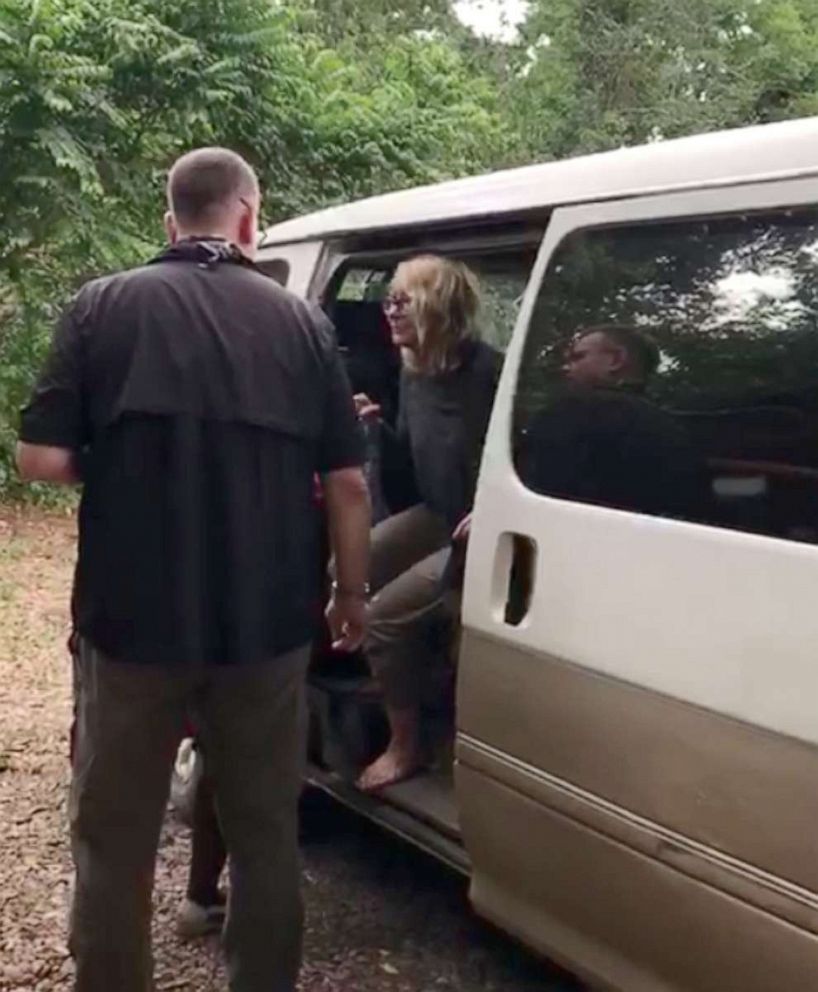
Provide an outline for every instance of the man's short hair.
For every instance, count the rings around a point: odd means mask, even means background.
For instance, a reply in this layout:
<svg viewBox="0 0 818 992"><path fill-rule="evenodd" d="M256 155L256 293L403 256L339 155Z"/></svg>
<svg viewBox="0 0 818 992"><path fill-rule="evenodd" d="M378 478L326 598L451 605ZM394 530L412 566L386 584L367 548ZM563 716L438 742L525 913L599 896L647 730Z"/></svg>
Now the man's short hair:
<svg viewBox="0 0 818 992"><path fill-rule="evenodd" d="M609 341L626 351L634 370L642 381L649 379L657 370L661 361L661 352L654 340L648 334L627 325L603 324L584 328L579 332L578 337L583 338L595 333L603 334Z"/></svg>
<svg viewBox="0 0 818 992"><path fill-rule="evenodd" d="M168 203L173 216L182 226L217 220L233 202L245 197L252 197L258 193L258 180L251 166L238 154L228 149L217 147L205 147L189 152L177 160L170 171L167 184Z"/></svg>

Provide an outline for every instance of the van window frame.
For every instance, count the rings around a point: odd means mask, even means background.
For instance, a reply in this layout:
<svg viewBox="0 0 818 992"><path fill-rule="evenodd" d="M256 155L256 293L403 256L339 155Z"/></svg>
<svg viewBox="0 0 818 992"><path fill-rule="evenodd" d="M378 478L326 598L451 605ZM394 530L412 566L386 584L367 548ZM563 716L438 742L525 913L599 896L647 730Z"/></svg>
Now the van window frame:
<svg viewBox="0 0 818 992"><path fill-rule="evenodd" d="M370 246L357 237L354 247L359 250L343 251L351 245L344 242L328 246L324 271L315 284L315 297L331 319L341 286L348 272L358 267L378 269L393 267L402 261L415 255L428 252L456 258L468 264L470 259L506 255L513 256L516 251L524 251L531 256L531 264L527 269L520 303L529 290L548 218L540 215L541 223L534 221L523 225L506 222L472 231L452 230L433 232L442 236L416 237L405 241L396 234L383 249ZM504 353L515 333L520 314L519 304L514 319L502 344L495 341L495 345Z"/></svg>
<svg viewBox="0 0 818 992"><path fill-rule="evenodd" d="M287 287L290 280L291 272L291 265L289 260L283 255L277 255L272 257L263 259L257 263L257 266L263 274L285 288ZM277 271L284 276L280 278Z"/></svg>
<svg viewBox="0 0 818 992"><path fill-rule="evenodd" d="M326 262L323 272L316 281L314 291L325 307L330 299L334 302L344 276L349 269L358 266L396 264L407 257L424 252L432 252L447 256L455 256L467 261L469 256L489 254L493 251L510 253L516 248L526 248L536 255L529 277L529 285L535 269L537 260L536 256L548 225L550 213L536 215L523 225L507 220L468 230L446 228L393 232L386 240L381 232L368 234L363 232L351 237L327 242Z"/></svg>
<svg viewBox="0 0 818 992"><path fill-rule="evenodd" d="M286 289L306 299L314 299L314 290L322 271L326 253L324 240L318 239L289 243L285 242L262 245L257 253L256 264L263 272L266 265L273 263L286 263L288 267Z"/></svg>

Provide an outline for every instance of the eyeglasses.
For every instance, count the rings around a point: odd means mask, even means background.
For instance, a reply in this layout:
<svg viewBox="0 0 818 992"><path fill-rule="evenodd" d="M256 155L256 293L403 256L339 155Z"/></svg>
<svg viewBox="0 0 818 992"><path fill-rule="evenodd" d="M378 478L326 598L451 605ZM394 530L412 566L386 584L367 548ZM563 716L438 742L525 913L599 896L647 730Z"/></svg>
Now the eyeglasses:
<svg viewBox="0 0 818 992"><path fill-rule="evenodd" d="M385 312L403 313L411 305L411 297L404 292L386 294L382 302L382 307Z"/></svg>

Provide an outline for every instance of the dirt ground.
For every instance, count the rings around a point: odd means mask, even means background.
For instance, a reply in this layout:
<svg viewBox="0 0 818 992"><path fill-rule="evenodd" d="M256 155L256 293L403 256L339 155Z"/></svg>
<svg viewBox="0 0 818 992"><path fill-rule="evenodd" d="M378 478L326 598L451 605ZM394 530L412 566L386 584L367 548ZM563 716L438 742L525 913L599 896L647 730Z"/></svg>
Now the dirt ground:
<svg viewBox="0 0 818 992"><path fill-rule="evenodd" d="M72 966L64 945L71 873L66 831L67 743L70 709L70 670L66 653L67 607L73 561L74 519L68 516L0 511L0 944L0 992L62 992L71 988ZM311 803L304 850L308 924L302 992L568 992L579 987L476 920L468 910L464 882L435 863L327 802ZM157 992L227 992L218 939L185 944L175 937L173 923L185 882L189 838L185 829L170 818L163 833L156 887L154 932Z"/></svg>

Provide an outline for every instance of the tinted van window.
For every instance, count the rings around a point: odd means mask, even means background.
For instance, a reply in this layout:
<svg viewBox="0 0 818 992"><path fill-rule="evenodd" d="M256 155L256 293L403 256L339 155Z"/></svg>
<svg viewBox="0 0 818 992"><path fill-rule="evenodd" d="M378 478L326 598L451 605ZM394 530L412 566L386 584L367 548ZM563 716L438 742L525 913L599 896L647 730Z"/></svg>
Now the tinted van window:
<svg viewBox="0 0 818 992"><path fill-rule="evenodd" d="M515 459L522 482L540 493L637 512L675 517L802 541L818 541L818 211L811 209L580 231L565 240L550 263L534 312L518 387L514 432Z"/></svg>

